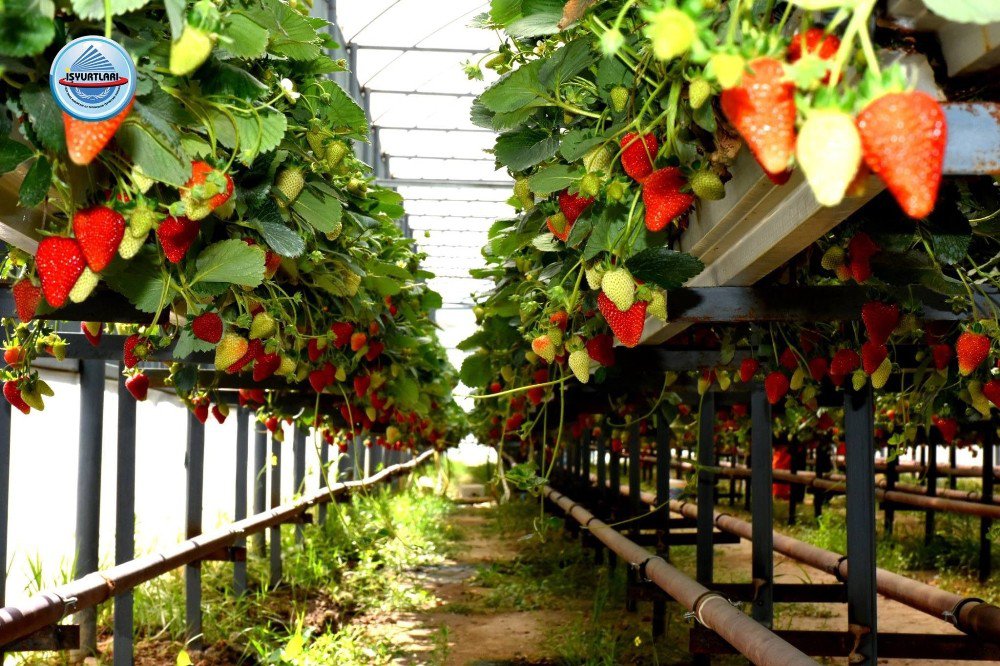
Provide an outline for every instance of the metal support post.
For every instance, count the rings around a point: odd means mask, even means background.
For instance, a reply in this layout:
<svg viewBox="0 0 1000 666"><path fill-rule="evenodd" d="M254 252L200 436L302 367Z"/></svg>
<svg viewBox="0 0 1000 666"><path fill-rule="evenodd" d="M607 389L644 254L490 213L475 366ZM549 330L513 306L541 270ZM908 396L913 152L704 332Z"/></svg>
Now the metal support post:
<svg viewBox="0 0 1000 666"><path fill-rule="evenodd" d="M320 487L329 487L335 480L330 474L329 456L330 446L321 438L317 437L319 449L320 483ZM319 505L318 514L318 524L321 526L325 524L327 516L327 506L325 502Z"/></svg>
<svg viewBox="0 0 1000 666"><path fill-rule="evenodd" d="M74 578L79 578L98 570L103 420L104 392L104 362L100 360L82 360L79 365L81 392L76 527L76 545L77 555ZM80 657L96 656L97 629L96 624L96 608L89 608L76 613L76 620L80 627Z"/></svg>
<svg viewBox="0 0 1000 666"><path fill-rule="evenodd" d="M277 524L270 528L270 537L269 541L270 551L270 573L269 586L273 589L277 587L282 577L281 524ZM280 442L272 435L271 442L271 457L270 502L270 508L274 509L280 505L281 485L281 461Z"/></svg>
<svg viewBox="0 0 1000 666"><path fill-rule="evenodd" d="M715 485L715 474L706 469L715 465L714 438L715 394L710 390L703 395L701 407L698 417L699 435L698 439L697 460L698 466L697 499L696 576L697 581L703 585L713 583L713 520Z"/></svg>
<svg viewBox="0 0 1000 666"><path fill-rule="evenodd" d="M186 463L187 473L186 516L186 538L189 539L202 534L203 485L204 469L204 426L195 416L193 412L188 413L188 423ZM201 563L197 561L185 565L185 589L186 645L193 650L201 649L203 642L201 604Z"/></svg>
<svg viewBox="0 0 1000 666"><path fill-rule="evenodd" d="M306 431L299 427L295 427L293 433L293 496L300 496L304 493L305 473L305 457ZM295 525L295 539L296 543L301 545L304 541L304 534L302 522Z"/></svg>
<svg viewBox="0 0 1000 666"><path fill-rule="evenodd" d="M666 505L670 496L670 466L671 462L670 431L665 415L661 412L656 417L656 493L657 515L656 519L657 533L657 555L669 561L669 545L670 537L669 528L670 514L669 509ZM655 638L664 636L666 632L666 602L662 600L654 600L652 611L652 634Z"/></svg>
<svg viewBox="0 0 1000 666"><path fill-rule="evenodd" d="M994 442L996 438L996 429L991 419L985 433L982 448L982 478L981 501L986 504L993 504L995 482L994 463ZM992 572L991 532L994 522L988 518L980 518L979 581L986 582Z"/></svg>
<svg viewBox="0 0 1000 666"><path fill-rule="evenodd" d="M849 630L857 637L851 660L852 664L875 666L877 662L877 609L875 544L874 445L874 410L871 384L867 384L859 391L848 390L845 400L846 486L847 553L850 572L847 582Z"/></svg>
<svg viewBox="0 0 1000 666"><path fill-rule="evenodd" d="M266 509L266 492L268 464L267 455L267 439L268 433L264 425L255 419L254 432L254 461L253 465L254 481L253 510L255 514L262 514ZM257 553L263 556L266 552L265 532L261 531L253 536L254 548Z"/></svg>
<svg viewBox="0 0 1000 666"><path fill-rule="evenodd" d="M249 412L243 407L237 407L236 414L237 433L236 440L235 489L234 515L236 522L247 518L248 489L249 426ZM247 590L247 566L245 561L234 561L234 576L233 580L234 594L241 597ZM246 547L246 538L241 538L235 543L237 547Z"/></svg>
<svg viewBox="0 0 1000 666"><path fill-rule="evenodd" d="M628 518L635 518L640 515L641 499L641 481L640 476L641 468L640 464L641 448L639 427L636 422L629 430L628 463L629 503L628 501L629 513ZM627 584L634 584L638 583L635 570L630 566L626 572ZM637 608L637 602L627 594L625 608L629 612L635 612ZM637 535L640 531L634 522L628 531L633 535Z"/></svg>
<svg viewBox="0 0 1000 666"><path fill-rule="evenodd" d="M932 430L927 437L926 487L926 494L929 498L937 496L938 477L937 456L938 440L934 430ZM929 545L934 538L936 530L935 523L936 514L932 509L925 512L925 543Z"/></svg>
<svg viewBox="0 0 1000 666"><path fill-rule="evenodd" d="M754 382L751 395L751 447L752 547L752 578L756 592L752 608L752 617L769 629L773 622L773 538L772 457L772 428L771 410L762 383Z"/></svg>
<svg viewBox="0 0 1000 666"><path fill-rule="evenodd" d="M135 558L135 487L136 465L136 401L125 386L124 365L119 364L117 438L116 513L115 546L115 562L118 566ZM133 591L129 591L114 597L113 642L113 666L132 666L134 659Z"/></svg>

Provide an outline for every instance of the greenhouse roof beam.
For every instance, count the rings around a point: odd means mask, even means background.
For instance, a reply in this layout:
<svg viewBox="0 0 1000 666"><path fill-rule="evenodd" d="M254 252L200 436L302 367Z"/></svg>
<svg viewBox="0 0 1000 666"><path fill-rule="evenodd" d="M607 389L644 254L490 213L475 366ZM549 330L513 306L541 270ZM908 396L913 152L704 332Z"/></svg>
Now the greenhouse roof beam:
<svg viewBox="0 0 1000 666"><path fill-rule="evenodd" d="M380 89L376 88L370 88L366 90L372 94L386 94L416 96L434 96L458 98L473 98L478 96L478 93L464 92L430 91L408 90Z"/></svg>
<svg viewBox="0 0 1000 666"><path fill-rule="evenodd" d="M506 181L467 180L433 179L429 178L385 178L376 180L377 185L391 188L398 187L456 187L479 188L496 189L501 188L506 189L511 187L513 183Z"/></svg>
<svg viewBox="0 0 1000 666"><path fill-rule="evenodd" d="M364 50L385 51L389 51L411 53L446 53L469 54L481 54L490 53L491 51L487 49L473 49L449 47L432 47L393 45L365 44L353 44L354 48Z"/></svg>
<svg viewBox="0 0 1000 666"><path fill-rule="evenodd" d="M381 130L398 131L415 131L438 132L445 132L484 133L495 134L495 131L482 128L475 128L471 127L465 128L420 127L416 126L389 126L381 125L377 128Z"/></svg>
<svg viewBox="0 0 1000 666"><path fill-rule="evenodd" d="M457 157L435 156L413 155L408 155L386 154L387 157L399 159L422 160L454 161L475 162L489 162L491 163L495 161L493 158L469 157Z"/></svg>

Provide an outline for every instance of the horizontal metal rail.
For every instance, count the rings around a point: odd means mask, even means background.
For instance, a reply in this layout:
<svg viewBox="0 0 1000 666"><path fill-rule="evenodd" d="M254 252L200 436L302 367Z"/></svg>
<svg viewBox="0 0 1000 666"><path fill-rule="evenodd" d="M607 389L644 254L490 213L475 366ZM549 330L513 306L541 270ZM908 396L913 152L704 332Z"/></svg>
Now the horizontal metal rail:
<svg viewBox="0 0 1000 666"><path fill-rule="evenodd" d="M653 556L644 548L622 535L566 496L546 485L543 494L580 524L589 530L592 535L633 567L640 567L644 576L692 612L701 623L718 634L755 664L762 666L811 666L819 663L780 638L731 604L721 595L708 589L668 563L660 556Z"/></svg>
<svg viewBox="0 0 1000 666"><path fill-rule="evenodd" d="M19 604L6 606L0 610L0 647L58 622L66 615L90 608L182 566L202 560L250 535L274 526L292 522L309 508L329 502L341 495L372 486L410 471L428 459L434 453L429 450L407 462L391 466L363 480L339 483L315 491L294 502L285 504L211 532L188 539L160 552L135 559L105 570L92 573L66 584L39 593Z"/></svg>

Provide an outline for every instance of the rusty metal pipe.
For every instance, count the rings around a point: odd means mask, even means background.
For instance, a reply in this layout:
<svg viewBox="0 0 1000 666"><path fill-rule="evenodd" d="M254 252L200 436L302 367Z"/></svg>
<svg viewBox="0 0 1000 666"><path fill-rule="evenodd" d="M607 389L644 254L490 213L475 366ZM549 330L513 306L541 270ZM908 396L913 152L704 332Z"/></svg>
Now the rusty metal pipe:
<svg viewBox="0 0 1000 666"><path fill-rule="evenodd" d="M287 523L314 505L326 503L340 495L371 486L408 472L428 459L433 451L427 451L410 461L389 467L364 480L339 483L315 491L298 500L231 524L218 530L183 541L158 553L145 556L102 571L95 572L73 581L37 594L23 602L0 609L0 647L58 622L66 615L93 606L186 564L199 560L222 548L230 546L246 536L279 524Z"/></svg>
<svg viewBox="0 0 1000 666"><path fill-rule="evenodd" d="M546 486L543 491L546 497L586 528L600 541L632 566L638 566L643 563L645 576L686 608L693 612L702 624L717 633L751 661L760 666L814 666L818 663L785 641L732 605L720 595L712 592L657 556L651 556L649 551L628 539L595 517L591 513L551 487Z"/></svg>

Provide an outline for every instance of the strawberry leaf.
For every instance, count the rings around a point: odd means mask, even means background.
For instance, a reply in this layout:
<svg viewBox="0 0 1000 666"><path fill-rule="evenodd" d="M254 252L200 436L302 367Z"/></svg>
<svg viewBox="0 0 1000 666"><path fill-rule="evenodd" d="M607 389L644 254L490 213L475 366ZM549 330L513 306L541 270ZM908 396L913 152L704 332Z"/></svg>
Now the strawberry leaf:
<svg viewBox="0 0 1000 666"><path fill-rule="evenodd" d="M180 188L190 178L191 172L190 161L171 145L168 139L153 131L145 124L130 118L119 129L116 135L117 143L136 165L150 178Z"/></svg>
<svg viewBox="0 0 1000 666"><path fill-rule="evenodd" d="M32 165L21 184L19 192L19 199L24 206L32 207L42 202L51 184L52 171L51 166L46 157L40 156Z"/></svg>
<svg viewBox="0 0 1000 666"><path fill-rule="evenodd" d="M191 279L192 284L202 282L228 283L254 287L262 282L264 270L264 253L258 248L252 247L237 238L217 242L205 248L199 255L196 261L196 275Z"/></svg>
<svg viewBox="0 0 1000 666"><path fill-rule="evenodd" d="M681 287L685 282L699 273L704 269L704 264L697 258L687 253L675 251L665 247L650 247L634 255L627 260L625 265L636 279L655 284L663 289L672 289Z"/></svg>
<svg viewBox="0 0 1000 666"><path fill-rule="evenodd" d="M15 58L39 54L51 43L55 35L55 24L51 16L44 15L37 10L37 3L26 0L7 0L5 8L0 13L0 56Z"/></svg>
<svg viewBox="0 0 1000 666"><path fill-rule="evenodd" d="M239 12L233 12L227 16L220 33L232 40L224 46L225 50L240 58L254 59L262 57L266 52L269 35L268 30L243 13Z"/></svg>
<svg viewBox="0 0 1000 666"><path fill-rule="evenodd" d="M292 210L321 233L332 233L341 221L343 213L343 204L335 197L322 191L310 189L306 189L301 193L292 206Z"/></svg>
<svg viewBox="0 0 1000 666"><path fill-rule="evenodd" d="M555 165L541 169L529 178L529 184L532 192L542 195L549 194L565 189L579 180L582 175L579 169L566 165Z"/></svg>
<svg viewBox="0 0 1000 666"><path fill-rule="evenodd" d="M105 0L72 0L71 3L76 14L82 18L87 19L103 19L105 15ZM123 14L140 8L148 4L149 0L110 0L110 8L112 16Z"/></svg>
<svg viewBox="0 0 1000 666"><path fill-rule="evenodd" d="M497 140L494 149L494 154L498 162L514 171L521 171L540 163L554 156L558 150L560 141L558 136L550 136L548 132L536 129L527 129L501 135Z"/></svg>
<svg viewBox="0 0 1000 666"><path fill-rule="evenodd" d="M49 89L38 86L31 86L24 89L21 94L21 102L25 112L27 112L30 125L42 146L54 152L62 152L66 150L65 135L61 112Z"/></svg>
<svg viewBox="0 0 1000 666"><path fill-rule="evenodd" d="M479 388L484 387L490 382L492 374L492 370L489 356L485 354L474 354L469 356L463 361L460 373L461 382L471 388Z"/></svg>
<svg viewBox="0 0 1000 666"><path fill-rule="evenodd" d="M13 170L22 163L32 157L33 153L29 147L21 143L5 137L0 138L0 174L6 173Z"/></svg>

